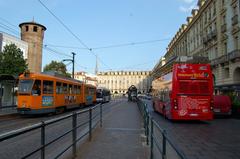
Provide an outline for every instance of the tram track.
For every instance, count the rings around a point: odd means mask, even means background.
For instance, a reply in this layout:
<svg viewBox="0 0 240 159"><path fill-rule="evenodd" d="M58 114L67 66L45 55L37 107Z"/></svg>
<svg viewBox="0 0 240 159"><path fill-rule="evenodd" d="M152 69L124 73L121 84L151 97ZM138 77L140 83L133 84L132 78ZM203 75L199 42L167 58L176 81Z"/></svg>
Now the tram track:
<svg viewBox="0 0 240 159"><path fill-rule="evenodd" d="M30 116L28 115L26 116L18 114L8 114L10 115L0 117L0 134L5 133L9 131L15 130L23 127L28 126L44 121L52 119L63 116L64 115L71 114L72 112L82 110L80 109L72 109L60 114L54 114L44 115ZM114 100L112 101L104 104L103 109L103 113L107 113L111 110L108 110L108 108L111 108L120 103L121 103L122 100ZM82 108L82 109L86 109L87 107L86 108Z"/></svg>

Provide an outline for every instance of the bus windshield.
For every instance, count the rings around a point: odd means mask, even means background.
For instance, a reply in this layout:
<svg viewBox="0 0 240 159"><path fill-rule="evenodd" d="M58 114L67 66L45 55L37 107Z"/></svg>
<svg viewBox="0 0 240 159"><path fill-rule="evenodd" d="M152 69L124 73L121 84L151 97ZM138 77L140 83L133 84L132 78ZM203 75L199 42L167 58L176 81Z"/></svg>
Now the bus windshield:
<svg viewBox="0 0 240 159"><path fill-rule="evenodd" d="M207 80L180 80L179 83L179 88L178 93L181 94L193 94L204 95L208 95L210 94L209 81Z"/></svg>
<svg viewBox="0 0 240 159"><path fill-rule="evenodd" d="M102 93L101 92L97 92L96 97L98 98L102 98Z"/></svg>
<svg viewBox="0 0 240 159"><path fill-rule="evenodd" d="M33 80L19 80L19 84L18 93L22 94L21 93L23 94L30 93L31 93L31 91L33 84Z"/></svg>

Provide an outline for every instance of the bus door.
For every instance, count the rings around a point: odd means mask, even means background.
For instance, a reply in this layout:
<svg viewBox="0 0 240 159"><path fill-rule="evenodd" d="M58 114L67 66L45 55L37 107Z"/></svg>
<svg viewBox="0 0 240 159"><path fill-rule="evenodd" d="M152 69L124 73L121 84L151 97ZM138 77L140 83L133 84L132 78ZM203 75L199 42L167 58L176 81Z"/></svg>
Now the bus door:
<svg viewBox="0 0 240 159"><path fill-rule="evenodd" d="M35 109L39 109L42 105L42 95L41 97L42 91L41 92L42 88L41 90L42 87L41 80L35 80L33 85L31 93L32 97L32 108Z"/></svg>

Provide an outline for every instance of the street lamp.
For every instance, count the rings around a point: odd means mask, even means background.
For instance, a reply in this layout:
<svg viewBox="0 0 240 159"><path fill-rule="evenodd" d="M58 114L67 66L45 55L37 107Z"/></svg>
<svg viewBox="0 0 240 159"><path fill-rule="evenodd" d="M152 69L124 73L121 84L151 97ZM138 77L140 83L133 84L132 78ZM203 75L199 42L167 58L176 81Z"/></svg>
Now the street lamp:
<svg viewBox="0 0 240 159"><path fill-rule="evenodd" d="M74 69L75 57L76 53L72 52L73 58L71 59L66 59L62 60L63 62L66 61L71 61L73 65L72 68L72 78L74 78Z"/></svg>

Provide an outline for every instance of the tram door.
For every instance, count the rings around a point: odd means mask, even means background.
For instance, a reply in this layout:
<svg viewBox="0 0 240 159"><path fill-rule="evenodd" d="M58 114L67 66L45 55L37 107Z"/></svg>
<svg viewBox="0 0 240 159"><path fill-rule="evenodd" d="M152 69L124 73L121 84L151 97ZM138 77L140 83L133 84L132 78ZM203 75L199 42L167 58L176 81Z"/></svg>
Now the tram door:
<svg viewBox="0 0 240 159"><path fill-rule="evenodd" d="M42 95L41 87L42 89L41 84L41 80L35 80L33 85L32 92L32 100L33 106L36 110L37 107L38 109L41 108L42 104L41 93Z"/></svg>

